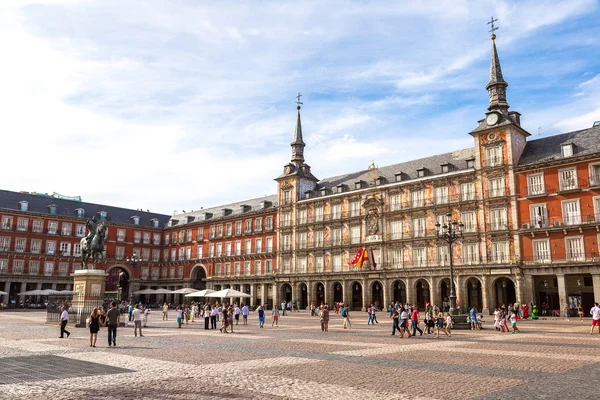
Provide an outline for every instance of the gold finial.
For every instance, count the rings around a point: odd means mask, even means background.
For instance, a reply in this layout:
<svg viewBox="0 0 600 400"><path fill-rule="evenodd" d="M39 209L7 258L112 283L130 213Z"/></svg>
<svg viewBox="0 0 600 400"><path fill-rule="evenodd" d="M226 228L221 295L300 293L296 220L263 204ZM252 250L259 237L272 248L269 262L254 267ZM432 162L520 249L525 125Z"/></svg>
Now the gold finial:
<svg viewBox="0 0 600 400"><path fill-rule="evenodd" d="M376 164L375 166L374 159L371 164L368 168L369 173L369 178L371 181L375 181L378 177L379 179L379 172L378 167Z"/></svg>
<svg viewBox="0 0 600 400"><path fill-rule="evenodd" d="M489 32L491 32L492 33L491 38L491 40L495 40L496 38L496 36L494 32L499 29L499 27L495 27L494 24L494 23L498 21L498 19L494 19L494 17L492 16L490 21L486 24L490 25L491 23L491 28Z"/></svg>

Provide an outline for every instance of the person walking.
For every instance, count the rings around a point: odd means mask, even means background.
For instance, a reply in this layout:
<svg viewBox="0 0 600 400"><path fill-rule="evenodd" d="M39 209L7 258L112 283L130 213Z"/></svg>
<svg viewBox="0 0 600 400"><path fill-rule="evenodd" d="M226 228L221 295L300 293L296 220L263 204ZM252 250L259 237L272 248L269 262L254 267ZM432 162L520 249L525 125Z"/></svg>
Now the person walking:
<svg viewBox="0 0 600 400"><path fill-rule="evenodd" d="M400 314L400 337L403 338L405 333L407 334L409 339L412 336L408 327L408 321L409 315L407 311L406 310L402 310Z"/></svg>
<svg viewBox="0 0 600 400"><path fill-rule="evenodd" d="M111 344L116 347L117 328L120 323L120 310L116 307L116 303L114 300L111 304L111 307L107 313L106 320L107 318L108 344L110 348Z"/></svg>
<svg viewBox="0 0 600 400"><path fill-rule="evenodd" d="M130 303L128 307L128 321L130 322L132 321L133 313L133 304Z"/></svg>
<svg viewBox="0 0 600 400"><path fill-rule="evenodd" d="M168 320L168 305L165 301L162 307L163 315L163 321Z"/></svg>
<svg viewBox="0 0 600 400"><path fill-rule="evenodd" d="M471 330L475 330L477 326L477 312L474 306L470 308L469 315L470 320Z"/></svg>
<svg viewBox="0 0 600 400"><path fill-rule="evenodd" d="M237 304L234 307L233 312L235 321L235 325L238 325L239 323L239 319L241 311Z"/></svg>
<svg viewBox="0 0 600 400"><path fill-rule="evenodd" d="M275 323L276 326L278 326L279 315L279 311L275 306L272 311L272 316L273 320L272 321L272 327ZM285 315L285 306L283 309L283 315Z"/></svg>
<svg viewBox="0 0 600 400"><path fill-rule="evenodd" d="M415 307L412 312L411 318L412 324L412 335L416 337L416 331L420 331L420 336L422 336L424 331L419 328L419 312L417 307Z"/></svg>
<svg viewBox="0 0 600 400"><path fill-rule="evenodd" d="M218 308L215 303L215 306L211 309L209 306L210 314L211 329L217 329L217 322Z"/></svg>
<svg viewBox="0 0 600 400"><path fill-rule="evenodd" d="M400 334L402 338L402 332L399 326L399 318L400 316L398 310L392 306L391 315L390 319L391 318L393 323L392 328L392 334L390 334L394 336L397 329Z"/></svg>
<svg viewBox="0 0 600 400"><path fill-rule="evenodd" d="M234 333L233 323L234 317L234 310L232 306L229 306L228 309L228 324L230 328L230 333Z"/></svg>
<svg viewBox="0 0 600 400"><path fill-rule="evenodd" d="M452 318L448 312L446 315L445 328L446 332L449 337L451 337L451 330L453 326L453 322ZM514 311L513 312L514 314Z"/></svg>
<svg viewBox="0 0 600 400"><path fill-rule="evenodd" d="M378 323L376 316L377 310L375 305L372 305L371 308L371 313L372 323Z"/></svg>
<svg viewBox="0 0 600 400"><path fill-rule="evenodd" d="M184 312L181 306L177 306L176 310L177 314L177 318L178 328L182 328L182 325L184 316Z"/></svg>
<svg viewBox="0 0 600 400"><path fill-rule="evenodd" d="M595 333L594 332L594 327L598 326L598 332L600 336L600 307L598 302L595 302L594 305L590 311L591 317L592 317L591 334Z"/></svg>
<svg viewBox="0 0 600 400"><path fill-rule="evenodd" d="M220 329L221 333L228 333L227 329L229 325L228 314L228 309L224 307L222 311L222 326Z"/></svg>
<svg viewBox="0 0 600 400"><path fill-rule="evenodd" d="M282 316L286 316L286 303L284 300L281 304L281 309L282 313L281 314Z"/></svg>
<svg viewBox="0 0 600 400"><path fill-rule="evenodd" d="M326 305L324 305L321 315L321 327L323 332L328 332L329 314L328 306Z"/></svg>
<svg viewBox="0 0 600 400"><path fill-rule="evenodd" d="M58 338L64 338L64 335L66 332L67 338L70 336L70 332L65 329L68 322L69 316L66 305L61 308L62 312L60 318L59 327L60 325L60 337Z"/></svg>
<svg viewBox="0 0 600 400"><path fill-rule="evenodd" d="M564 313L566 320L566 321L570 321L570 308L569 304L566 304L564 308Z"/></svg>
<svg viewBox="0 0 600 400"><path fill-rule="evenodd" d="M311 314L309 315L314 316L315 316L315 306L314 302L311 302L310 308Z"/></svg>
<svg viewBox="0 0 600 400"><path fill-rule="evenodd" d="M343 323L343 328L345 329L349 329L347 328L351 327L350 321L349 310L347 305L344 305L341 312L341 316L342 316L344 320Z"/></svg>
<svg viewBox="0 0 600 400"><path fill-rule="evenodd" d="M367 309L368 318L368 322L367 325L374 324L373 322L372 315L372 306L369 306Z"/></svg>
<svg viewBox="0 0 600 400"><path fill-rule="evenodd" d="M580 322L581 321L583 320L583 308L581 303L580 302L577 306L578 314Z"/></svg>
<svg viewBox="0 0 600 400"><path fill-rule="evenodd" d="M444 328L444 317L442 311L438 312L436 316L435 327L434 332L435 330L435 338L439 338L439 333L441 329L448 337L448 333Z"/></svg>
<svg viewBox="0 0 600 400"><path fill-rule="evenodd" d="M204 324L205 330L207 330L209 329L210 317L210 306L208 305L206 305L203 310Z"/></svg>
<svg viewBox="0 0 600 400"><path fill-rule="evenodd" d="M517 327L517 315L514 309L510 316L510 319L512 327L512 334L519 333L519 331Z"/></svg>
<svg viewBox="0 0 600 400"><path fill-rule="evenodd" d="M143 337L142 330L142 322L141 318L142 312L140 309L138 304L136 304L132 312L132 316L134 324L134 336L137 337L139 329L139 333L140 337Z"/></svg>
<svg viewBox="0 0 600 400"><path fill-rule="evenodd" d="M100 327L100 320L101 314L99 308L94 308L89 318L90 340L90 347L96 347L97 335L99 331Z"/></svg>
<svg viewBox="0 0 600 400"><path fill-rule="evenodd" d="M262 305L258 307L258 312L259 326L260 328L264 328L265 316L264 310Z"/></svg>
<svg viewBox="0 0 600 400"><path fill-rule="evenodd" d="M245 304L242 303L242 307L241 311L243 319L243 325L247 325L248 323L249 307Z"/></svg>

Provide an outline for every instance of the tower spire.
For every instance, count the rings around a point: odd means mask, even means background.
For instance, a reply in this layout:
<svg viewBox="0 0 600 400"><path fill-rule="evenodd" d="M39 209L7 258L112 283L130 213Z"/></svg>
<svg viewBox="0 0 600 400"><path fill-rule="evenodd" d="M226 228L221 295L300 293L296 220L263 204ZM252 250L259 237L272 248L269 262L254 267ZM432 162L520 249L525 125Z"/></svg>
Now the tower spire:
<svg viewBox="0 0 600 400"><path fill-rule="evenodd" d="M506 89L508 85L504 79L502 74L501 67L495 43L496 36L494 32L500 28L493 25L497 20L492 17L489 23L491 26L490 32L492 33L491 37L492 43L492 49L490 69L490 80L486 87L487 91L488 91L490 100L488 108L489 111L495 110L506 114L509 107L506 97Z"/></svg>
<svg viewBox="0 0 600 400"><path fill-rule="evenodd" d="M300 100L302 95L299 92L296 97L297 111L297 120L294 135L293 142L291 143L292 149L292 155L291 162L295 164L297 167L301 166L304 162L304 158L303 153L305 145L303 141L302 132L300 112L301 106L303 104Z"/></svg>

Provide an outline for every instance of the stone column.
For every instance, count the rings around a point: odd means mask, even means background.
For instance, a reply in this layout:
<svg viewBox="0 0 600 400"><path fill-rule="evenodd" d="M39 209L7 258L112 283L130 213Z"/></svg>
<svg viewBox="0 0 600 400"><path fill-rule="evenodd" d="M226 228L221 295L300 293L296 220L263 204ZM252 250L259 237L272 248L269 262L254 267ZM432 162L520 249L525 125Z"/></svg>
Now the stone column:
<svg viewBox="0 0 600 400"><path fill-rule="evenodd" d="M390 292L391 290L389 286L389 282L386 278L382 281L383 289L382 287L383 293L383 304L381 305L384 310L386 310L390 302Z"/></svg>
<svg viewBox="0 0 600 400"><path fill-rule="evenodd" d="M430 299L431 305L438 305L438 307L441 303L440 292L439 287L440 281L439 283L439 278L432 277L431 279L430 292Z"/></svg>
<svg viewBox="0 0 600 400"><path fill-rule="evenodd" d="M309 281L305 282L306 286L307 296L306 294L307 304L303 305L303 307L310 307L311 304L314 300L312 296L313 295L311 290L313 283Z"/></svg>
<svg viewBox="0 0 600 400"><path fill-rule="evenodd" d="M417 301L416 296L416 290L414 286L414 279L412 278L407 278L406 283L406 295L407 303L412 305L416 305ZM442 304L438 304L439 307Z"/></svg>
<svg viewBox="0 0 600 400"><path fill-rule="evenodd" d="M343 288L343 300L344 304L349 306L351 309L352 305L352 281L344 281L342 282Z"/></svg>
<svg viewBox="0 0 600 400"><path fill-rule="evenodd" d="M278 307L279 307L278 302L279 304L278 297L278 288L277 283L273 283L272 286L272 297L273 305L272 303L273 308Z"/></svg>
<svg viewBox="0 0 600 400"><path fill-rule="evenodd" d="M56 283L52 283L52 290L56 290L57 288L57 283L55 282Z"/></svg>
<svg viewBox="0 0 600 400"><path fill-rule="evenodd" d="M267 283L263 282L261 285L261 304L264 307L265 304L267 304L268 296L268 288Z"/></svg>
<svg viewBox="0 0 600 400"><path fill-rule="evenodd" d="M565 314L563 310L566 303L567 304L568 299L567 298L568 293L567 290L567 284L566 279L564 274L558 274L556 275L557 279L557 283L559 298L559 311L561 316Z"/></svg>
<svg viewBox="0 0 600 400"><path fill-rule="evenodd" d="M252 283L253 284L250 284L250 305L253 309L256 306L257 302L256 284Z"/></svg>
<svg viewBox="0 0 600 400"><path fill-rule="evenodd" d="M460 275L455 275L456 285L456 294L458 299L457 312L461 313L468 312L468 302L467 293L465 289L466 282L464 280Z"/></svg>
<svg viewBox="0 0 600 400"><path fill-rule="evenodd" d="M489 315L490 313L490 308L489 301L490 297L489 288L489 281L487 276L482 276L481 278L482 300L482 314L485 315Z"/></svg>
<svg viewBox="0 0 600 400"><path fill-rule="evenodd" d="M8 293L5 295L3 295L3 302L4 302L6 307L10 306L9 305L9 303L10 287L12 282L11 280L7 280L5 283L4 288L4 292Z"/></svg>
<svg viewBox="0 0 600 400"><path fill-rule="evenodd" d="M600 274L595 274L591 276L593 281L594 301L600 302ZM589 310L584 310L587 316L587 312L589 312Z"/></svg>
<svg viewBox="0 0 600 400"><path fill-rule="evenodd" d="M20 292L25 292L27 289L27 283L28 282L24 281L21 283L21 287ZM24 301L24 295L21 295L19 296L20 300Z"/></svg>
<svg viewBox="0 0 600 400"><path fill-rule="evenodd" d="M291 300L294 305L296 301L297 292L296 283L294 282L290 282L291 290Z"/></svg>
<svg viewBox="0 0 600 400"><path fill-rule="evenodd" d="M363 279L361 282L362 286L362 298L363 302L362 311L366 311L370 304L370 302L371 298L370 298L366 280Z"/></svg>

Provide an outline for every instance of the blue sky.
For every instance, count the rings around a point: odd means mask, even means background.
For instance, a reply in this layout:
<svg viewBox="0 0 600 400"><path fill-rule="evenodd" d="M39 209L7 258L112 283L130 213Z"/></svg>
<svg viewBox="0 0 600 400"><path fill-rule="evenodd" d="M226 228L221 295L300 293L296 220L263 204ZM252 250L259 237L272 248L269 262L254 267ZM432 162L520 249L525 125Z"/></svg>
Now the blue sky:
<svg viewBox="0 0 600 400"><path fill-rule="evenodd" d="M162 212L196 209L275 193L274 180L290 157L290 144L295 124L295 94L303 93L302 119L307 159L318 179L364 169L373 161L381 166L473 145L469 133L486 112L490 49L487 20L493 15L498 18L497 44L512 110L522 112L522 125L535 137L544 136L588 127L600 117L600 2L591 0L474 2L470 1L402 2L341 1L253 2L150 1L2 0L0 7L0 47L4 52L0 67L1 109L0 128L3 140L3 189L80 195L87 201ZM101 185L86 178L90 169L102 179Z"/></svg>

